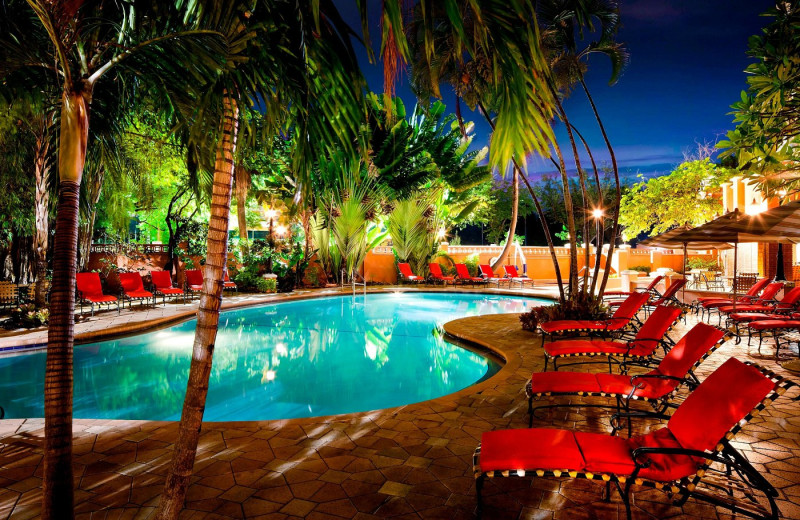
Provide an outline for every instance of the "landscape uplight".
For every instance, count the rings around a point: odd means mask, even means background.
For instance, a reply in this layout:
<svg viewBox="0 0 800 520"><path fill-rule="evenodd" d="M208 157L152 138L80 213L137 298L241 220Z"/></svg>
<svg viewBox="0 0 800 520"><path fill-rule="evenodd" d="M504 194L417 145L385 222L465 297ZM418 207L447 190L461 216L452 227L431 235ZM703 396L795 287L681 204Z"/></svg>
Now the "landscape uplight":
<svg viewBox="0 0 800 520"><path fill-rule="evenodd" d="M604 212L602 208L595 208L592 212L592 214L593 218L598 219L602 218L604 216Z"/></svg>

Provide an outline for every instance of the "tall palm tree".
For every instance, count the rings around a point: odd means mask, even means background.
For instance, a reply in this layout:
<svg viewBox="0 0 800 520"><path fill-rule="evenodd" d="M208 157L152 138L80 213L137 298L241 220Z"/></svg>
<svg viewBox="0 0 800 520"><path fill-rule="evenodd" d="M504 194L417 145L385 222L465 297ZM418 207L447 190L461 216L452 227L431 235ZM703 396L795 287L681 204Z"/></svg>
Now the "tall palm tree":
<svg viewBox="0 0 800 520"><path fill-rule="evenodd" d="M349 38L349 30L330 1L294 1L220 2L205 5L199 14L203 26L225 35L229 50L221 73L185 113L190 145L199 150L202 164L213 154L213 184L205 271L186 395L171 466L156 514L159 520L176 519L182 508L194 464L205 405L222 300L222 278L227 259L228 231L233 178L241 128L248 120L241 112L252 109L257 99L265 115L267 134L275 135L288 124L296 136L293 166L302 179L311 164L310 159L325 147L335 145L354 156L364 109L361 93L363 83Z"/></svg>
<svg viewBox="0 0 800 520"><path fill-rule="evenodd" d="M542 0L537 3L538 20L542 26L543 46L550 60L553 71L554 88L567 93L576 83L580 84L589 102L610 155L616 188L616 194L612 211L613 216L612 235L608 257L613 256L618 227L618 218L621 191L618 168L615 155L598 110L585 81L587 66L585 62L593 54L603 54L611 61L611 77L608 84L613 85L619 78L628 60L628 55L624 45L615 40L620 24L618 3L613 0ZM566 125L580 175L582 175L572 127L562 106L559 112ZM595 292L601 261L599 242L595 261L593 281L589 292ZM600 38L579 49L578 44L584 40L586 34L592 34L599 30ZM598 169L594 166L594 175L598 196L602 196ZM599 289L600 293L604 292L610 270L606 268ZM596 208L602 205L601 197L595 202Z"/></svg>
<svg viewBox="0 0 800 520"><path fill-rule="evenodd" d="M4 37L18 41L27 41L47 50L48 59L29 62L4 53L0 62L0 76L18 81L31 80L27 87L41 90L55 86L60 89L60 127L58 147L58 172L59 182L50 313L45 384L45 449L43 483L43 519L73 517L72 428L72 358L78 226L79 196L86 156L93 96L96 89L114 85L114 79L122 81L132 71L144 77L158 78L157 89L171 83L180 83L189 90L187 76L196 75L194 84L202 89L202 78L211 74L206 70L215 60L197 58L212 55L216 46L207 31L187 30L183 20L184 9L171 5L158 4L160 19L137 11L143 4L123 3L99 0L30 0L26 3L12 0L4 5L4 15L13 21Z"/></svg>

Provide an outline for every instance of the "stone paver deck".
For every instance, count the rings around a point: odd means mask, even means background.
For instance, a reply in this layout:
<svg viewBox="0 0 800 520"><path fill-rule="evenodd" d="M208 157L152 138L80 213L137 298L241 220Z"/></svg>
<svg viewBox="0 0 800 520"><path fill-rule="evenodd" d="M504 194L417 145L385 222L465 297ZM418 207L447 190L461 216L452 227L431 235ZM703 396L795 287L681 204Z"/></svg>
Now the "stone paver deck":
<svg viewBox="0 0 800 520"><path fill-rule="evenodd" d="M508 363L491 379L443 398L402 407L365 413L295 420L204 424L194 474L182 519L285 519L296 518L323 519L356 518L449 519L474 518L475 498L471 457L483 431L527 426L524 383L532 371L542 370L543 359L538 337L521 330L515 314L460 319L447 325L448 332L494 348ZM78 420L75 424L75 463L77 511L81 519L148 518L159 499L178 425L173 422ZM484 490L486 505L484 518L534 518L539 519L624 518L624 509L615 493L610 503L601 500L602 485L584 480L510 478L489 480ZM800 403L784 398L750 423L735 441L751 461L780 491L780 507L785 518L800 518ZM38 517L41 490L43 420L0 420L0 518L28 519ZM678 509L660 491L633 488L634 518L732 518L725 511L691 500ZM582 409L552 414L533 424L606 432L608 417L598 410ZM730 356L754 360L788 376L768 355L758 356L755 349L729 342L706 361L699 371L701 379ZM636 423L640 432L653 423Z"/></svg>

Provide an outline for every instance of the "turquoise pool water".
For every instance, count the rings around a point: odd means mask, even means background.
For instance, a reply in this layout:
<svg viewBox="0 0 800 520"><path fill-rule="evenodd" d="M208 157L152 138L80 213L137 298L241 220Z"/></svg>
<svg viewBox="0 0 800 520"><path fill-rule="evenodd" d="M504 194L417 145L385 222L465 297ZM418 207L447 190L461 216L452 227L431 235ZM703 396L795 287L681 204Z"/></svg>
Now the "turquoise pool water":
<svg viewBox="0 0 800 520"><path fill-rule="evenodd" d="M494 373L499 367L487 358L444 341L441 324L460 317L496 313L519 312L548 302L529 298L459 293L395 293L324 298L275 304L224 312L215 352L205 415L206 421L269 420L366 411L422 401L458 391ZM187 382L195 324L193 320L165 329L120 339L76 346L74 354L74 414L75 418L114 419L178 420ZM0 403L5 409L7 418L43 417L44 351L0 357Z"/></svg>

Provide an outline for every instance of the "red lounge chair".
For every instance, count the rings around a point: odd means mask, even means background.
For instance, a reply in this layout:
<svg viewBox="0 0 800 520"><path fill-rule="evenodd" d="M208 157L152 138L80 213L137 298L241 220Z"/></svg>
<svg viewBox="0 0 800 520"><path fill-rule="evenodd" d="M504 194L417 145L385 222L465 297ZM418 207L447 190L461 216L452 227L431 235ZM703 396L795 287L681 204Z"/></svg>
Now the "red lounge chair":
<svg viewBox="0 0 800 520"><path fill-rule="evenodd" d="M664 276L658 274L645 289L641 290L638 289L634 291L627 292L623 291L618 291L606 292L602 295L604 299L608 298L617 299L621 297L626 297L636 292L642 292L649 293L655 297L660 297L661 293L655 287L663 280Z"/></svg>
<svg viewBox="0 0 800 520"><path fill-rule="evenodd" d="M651 361L658 346L662 345L665 354L674 343L667 334L684 312L681 308L670 306L659 306L644 323L631 341L614 341L595 339L582 339L553 341L544 345L545 359L544 371L547 371L549 361L552 360L554 372L558 370L558 360L565 357L579 356L586 357L592 357L607 356L610 373L614 359L621 365L629 360ZM597 362L568 363L564 366L593 363Z"/></svg>
<svg viewBox="0 0 800 520"><path fill-rule="evenodd" d="M506 282L508 283L510 289L511 282L508 278L496 277L490 265L484 264L480 264L479 267L481 276L483 276L486 282L496 284L499 288L501 283Z"/></svg>
<svg viewBox="0 0 800 520"><path fill-rule="evenodd" d="M750 345L750 339L754 335L758 335L759 339L758 348L759 355L761 352L761 348L765 335L771 334L775 342L775 360L779 360L779 350L780 348L779 335L786 333L800 330L800 315L794 314L790 316L752 321L747 325L748 331L748 345Z"/></svg>
<svg viewBox="0 0 800 520"><path fill-rule="evenodd" d="M186 297L185 293L182 289L174 287L172 281L170 272L166 271L151 271L150 274L153 287L153 293L156 295L162 295L163 304L165 304L167 296L183 296L184 304L186 301Z"/></svg>
<svg viewBox="0 0 800 520"><path fill-rule="evenodd" d="M401 277L401 281L411 283L420 283L424 282L424 278L418 276L413 273L409 264L407 263L398 263L398 267Z"/></svg>
<svg viewBox="0 0 800 520"><path fill-rule="evenodd" d="M630 327L637 329L637 324L642 324L636 316L649 297L648 293L635 293L628 297L623 304L619 306L612 316L605 320L558 320L539 324L539 328L542 334L542 346L549 335L551 339L556 335L584 333L600 335L606 337L612 333L620 333Z"/></svg>
<svg viewBox="0 0 800 520"><path fill-rule="evenodd" d="M757 298L759 293L772 281L768 278L762 278L751 287L746 294L740 297L736 301L736 303L746 304L750 303ZM733 303L733 298L725 298L713 296L714 297L702 297L697 299L693 304L696 312L704 312L705 307L706 305L717 304Z"/></svg>
<svg viewBox="0 0 800 520"><path fill-rule="evenodd" d="M510 280L510 287L515 283L519 283L521 288L527 283L532 287L534 286L534 280L530 278L526 275L520 275L517 270L516 266L512 265L505 265L504 269L506 273L506 278Z"/></svg>
<svg viewBox="0 0 800 520"><path fill-rule="evenodd" d="M433 282L440 281L446 286L448 282L454 285L455 281L455 276L444 276L440 264L436 262L432 262L434 263L429 263L429 268Z"/></svg>
<svg viewBox="0 0 800 520"><path fill-rule="evenodd" d="M223 290L233 289L234 290L238 293L238 287L236 283L230 280L227 270L225 270L224 273L223 286Z"/></svg>
<svg viewBox="0 0 800 520"><path fill-rule="evenodd" d="M76 280L77 294L80 306L80 312L82 315L82 306L84 302L91 304L91 315L93 316L95 304L99 307L105 303L109 308L111 303L116 303L119 314L120 308L118 298L114 296L103 294L101 281L98 273L94 272L76 273Z"/></svg>
<svg viewBox="0 0 800 520"><path fill-rule="evenodd" d="M482 277L477 277L471 276L467 267L466 264L459 264L455 264L457 277L457 281L462 284L470 283L474 286L476 284L484 284L488 282Z"/></svg>
<svg viewBox="0 0 800 520"><path fill-rule="evenodd" d="M120 300L129 300L129 309L133 300L139 300L141 304L147 303L151 298L153 301L153 305L155 305L155 299L153 293L144 289L142 277L139 272L127 272L123 273L119 273L119 278L121 286Z"/></svg>
<svg viewBox="0 0 800 520"><path fill-rule="evenodd" d="M755 298L751 299L749 303L741 303L737 302L735 306L729 301L725 302L707 302L703 304L703 309L710 319L713 312L718 313L719 324L721 324L722 316L726 312L732 312L745 305L755 305L760 306L775 303L775 297L783 287L783 283L778 282L774 282L768 284L761 294L761 295Z"/></svg>
<svg viewBox="0 0 800 520"><path fill-rule="evenodd" d="M629 437L631 433L631 417L643 417L668 418L667 411L671 406L673 394L682 384L692 389L700 383L692 371L729 338L721 329L699 322L668 352L657 366L648 373L632 376L624 374L568 372L550 372L534 373L526 386L530 428L536 410L566 407L591 407L610 408L604 405L587 405L578 403L547 405L533 408L533 399L545 396L571 395L612 397L616 399L617 414L613 418L612 425L615 431L620 429L620 418L627 418ZM654 410L630 410L631 400L649 401Z"/></svg>
<svg viewBox="0 0 800 520"><path fill-rule="evenodd" d="M733 328L738 336L740 324L763 319L782 318L796 310L800 300L800 287L796 287L790 291L786 292L780 301L769 304L748 304L737 306L735 310L732 307L728 308L720 308L720 311L728 314L726 321L727 327Z"/></svg>
<svg viewBox="0 0 800 520"><path fill-rule="evenodd" d="M684 307L686 305L678 299L677 295L680 290L686 285L687 281L686 279L680 279L673 282L665 291L661 296L652 301L646 303L644 307L646 316L651 310L663 305L672 305L680 307Z"/></svg>
<svg viewBox="0 0 800 520"><path fill-rule="evenodd" d="M754 518L777 519L779 515L776 499L778 492L730 441L747 422L795 384L767 370L730 358L699 385L674 412L665 426L646 434L627 439L616 436L560 429L536 428L501 430L484 433L472 459L476 485L479 519L482 512L482 488L486 478L540 476L589 479L605 483L608 491L615 485L626 509L627 519L631 519L630 497L632 485L652 487L667 493L677 506L682 506L690 497ZM756 499L755 494L762 495L767 507ZM745 494L733 493L733 489L741 490Z"/></svg>
<svg viewBox="0 0 800 520"><path fill-rule="evenodd" d="M185 275L184 288L185 292L192 298L195 293L201 293L203 288L203 274L201 270L197 269L193 270L186 270L184 274Z"/></svg>

